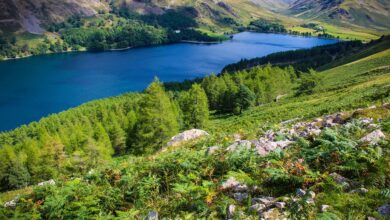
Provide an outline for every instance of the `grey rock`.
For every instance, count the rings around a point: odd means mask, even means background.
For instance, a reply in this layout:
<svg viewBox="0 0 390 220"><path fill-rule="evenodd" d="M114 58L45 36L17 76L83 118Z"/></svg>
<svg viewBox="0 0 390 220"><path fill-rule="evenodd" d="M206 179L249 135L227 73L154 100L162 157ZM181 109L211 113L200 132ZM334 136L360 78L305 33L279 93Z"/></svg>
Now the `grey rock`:
<svg viewBox="0 0 390 220"><path fill-rule="evenodd" d="M341 185L345 188L347 189L351 187L351 181L349 179L342 176L336 173L331 173L330 175L336 183Z"/></svg>
<svg viewBox="0 0 390 220"><path fill-rule="evenodd" d="M261 213L262 212L268 207L263 204L258 203L256 204L255 204L250 207L250 211L253 212Z"/></svg>
<svg viewBox="0 0 390 220"><path fill-rule="evenodd" d="M192 129L183 132L171 138L170 142L168 142L167 146L175 146L183 142L184 142L200 138L200 137L209 136L209 134L205 131L198 129Z"/></svg>
<svg viewBox="0 0 390 220"><path fill-rule="evenodd" d="M219 146L211 146L213 147L208 147L206 151L206 155L212 155L216 153L220 148Z"/></svg>
<svg viewBox="0 0 390 220"><path fill-rule="evenodd" d="M323 204L325 205L321 205L320 208L320 212L325 212L331 207L329 205Z"/></svg>
<svg viewBox="0 0 390 220"><path fill-rule="evenodd" d="M236 180L235 178L231 177L229 179L222 183L222 190L230 190L234 192L245 192L249 190L248 186L245 184L243 184Z"/></svg>
<svg viewBox="0 0 390 220"><path fill-rule="evenodd" d="M245 140L239 140L241 141L237 141L232 144L233 145L228 146L227 151L233 152L234 151L242 149L249 149L247 150L251 149L252 144L251 141Z"/></svg>
<svg viewBox="0 0 390 220"><path fill-rule="evenodd" d="M368 189L364 188L360 188L353 190L349 193L353 193L364 194L368 193Z"/></svg>
<svg viewBox="0 0 390 220"><path fill-rule="evenodd" d="M249 194L248 193L244 193L236 192L238 193L234 193L233 196L236 201L241 202L242 202L248 199L249 198Z"/></svg>
<svg viewBox="0 0 390 220"><path fill-rule="evenodd" d="M150 211L148 214L147 219L150 220L158 220L159 219L158 214L158 212L156 211Z"/></svg>
<svg viewBox="0 0 390 220"><path fill-rule="evenodd" d="M277 202L276 201L275 206L280 209L284 209L286 207L286 203L284 202Z"/></svg>
<svg viewBox="0 0 390 220"><path fill-rule="evenodd" d="M314 199L316 195L313 191L309 191L308 193L310 196L310 198Z"/></svg>
<svg viewBox="0 0 390 220"><path fill-rule="evenodd" d="M296 195L300 197L304 197L302 196L306 195L306 191L302 189L297 189L296 191Z"/></svg>
<svg viewBox="0 0 390 220"><path fill-rule="evenodd" d="M376 130L372 132L367 135L361 139L359 140L362 142L367 142L371 144L377 144L381 139L385 138L385 137L384 133L380 130Z"/></svg>
<svg viewBox="0 0 390 220"><path fill-rule="evenodd" d="M369 216L368 218L367 216L367 220L377 220L373 217Z"/></svg>
<svg viewBox="0 0 390 220"><path fill-rule="evenodd" d="M274 204L276 199L273 197L256 197L258 198L253 198L252 200L252 204L257 204L255 203L263 204L268 207L269 206L273 205Z"/></svg>
<svg viewBox="0 0 390 220"><path fill-rule="evenodd" d="M49 180L44 182L38 183L38 186L55 185L57 183L52 179Z"/></svg>
<svg viewBox="0 0 390 220"><path fill-rule="evenodd" d="M378 211L380 215L385 216L390 216L390 204L385 204L387 205L384 205L378 208Z"/></svg>
<svg viewBox="0 0 390 220"><path fill-rule="evenodd" d="M9 201L5 203L4 202L4 207L7 208L15 208L17 204L16 200L12 200L10 201Z"/></svg>
<svg viewBox="0 0 390 220"><path fill-rule="evenodd" d="M227 218L228 220L233 219L236 211L236 206L232 204L228 206L226 212Z"/></svg>
<svg viewBox="0 0 390 220"><path fill-rule="evenodd" d="M158 212L156 211L150 211L148 214L147 219L150 220L158 220L159 219L158 214Z"/></svg>

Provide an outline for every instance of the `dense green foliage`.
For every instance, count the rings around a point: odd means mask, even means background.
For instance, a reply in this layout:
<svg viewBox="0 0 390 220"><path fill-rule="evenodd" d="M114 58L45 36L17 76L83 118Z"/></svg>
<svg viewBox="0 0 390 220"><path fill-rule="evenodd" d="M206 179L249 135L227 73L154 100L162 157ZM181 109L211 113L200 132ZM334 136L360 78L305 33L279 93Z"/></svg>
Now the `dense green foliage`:
<svg viewBox="0 0 390 220"><path fill-rule="evenodd" d="M276 22L271 22L264 19L257 19L259 20L252 21L249 26L249 30L258 32L267 33L286 33L287 31L285 27L283 25Z"/></svg>
<svg viewBox="0 0 390 220"><path fill-rule="evenodd" d="M259 218L249 209L252 198L264 195L273 196L279 201L286 201L290 219L312 219L319 218L348 219L364 219L368 216L379 217L377 207L389 202L389 154L390 110L388 106L360 110L347 114L345 124L323 129L319 136L291 137L295 144L284 150L277 150L265 156L259 156L255 150L244 147L231 151L226 150L238 135L247 140L256 140L270 129L276 131L276 140L284 140L288 135L282 131L290 131L291 127L285 120L311 120L322 115L390 102L389 73L390 50L383 51L370 56L359 57L372 52L366 51L352 56L363 58L322 72L298 73L292 67L282 68L269 65L217 76L213 75L198 80L198 84L188 83L186 91L165 91L161 82L155 81L142 93L130 94L89 103L74 109L50 116L37 122L0 135L0 181L2 191L19 188L23 190L0 194L1 203L11 200L20 193L16 208L0 208L0 218L39 219L93 219L97 218L142 219L152 210L158 211L161 217L191 219L211 218L226 219L226 209L229 204L235 204L238 210L236 218L241 219ZM208 137L159 151L178 130L201 127L210 133ZM236 201L229 191L221 189L222 183L231 177L252 188L247 198L240 202ZM335 172L347 178L359 187L367 187L368 193L352 192L334 181L330 174ZM294 201L285 197L293 197L297 187L316 192L315 205L307 202L307 196ZM383 130L385 137L376 144L363 143L360 138L377 129ZM56 185L26 187L52 178L56 180ZM360 117L373 119L376 125L369 126L360 121ZM318 212L320 204L330 204L331 208L322 214ZM211 146L220 146L213 154L206 149ZM208 109L218 112L209 118ZM241 113L236 115L218 113Z"/></svg>

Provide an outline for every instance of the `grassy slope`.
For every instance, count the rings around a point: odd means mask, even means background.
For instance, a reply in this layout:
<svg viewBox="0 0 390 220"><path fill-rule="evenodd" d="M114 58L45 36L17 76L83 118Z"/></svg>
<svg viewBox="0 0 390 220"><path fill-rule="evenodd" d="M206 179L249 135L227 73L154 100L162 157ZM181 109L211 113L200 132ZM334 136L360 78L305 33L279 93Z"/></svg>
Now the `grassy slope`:
<svg viewBox="0 0 390 220"><path fill-rule="evenodd" d="M126 170L131 173L135 168L142 173L155 172L159 169L173 169L171 175L176 175L176 170L185 169L187 163L199 163L200 167L193 168L199 172L206 172L208 168L214 168L205 160L198 157L203 154L204 146L211 146L216 143L231 143L230 133L240 132L248 139L255 137L260 127L273 126L282 121L295 118L302 120L340 111L352 110L361 107L366 107L379 102L373 95L390 83L390 49L387 50L319 73L323 80L322 84L315 94L298 98L288 97L279 103L275 103L253 108L242 115L222 118L214 118L206 129L212 133L212 139L194 145L193 143L175 148L171 148L167 151L159 152L151 157L126 157L119 158L111 165L112 169ZM320 193L317 200L318 204L330 204L342 217L345 206L357 210L368 205L375 207L381 205L381 201L376 201L377 189L370 189L370 194L364 197L356 194L342 193ZM31 187L24 189L0 194L0 202L7 201L20 194L31 194ZM175 198L168 192L155 199L156 203L160 205L162 201L168 202ZM162 214L170 213L162 207ZM217 184L222 179L214 180ZM145 207L145 212L152 207ZM390 101L389 97L384 101ZM90 105L98 102L91 102Z"/></svg>
<svg viewBox="0 0 390 220"><path fill-rule="evenodd" d="M287 120L296 118L305 119L314 117L339 111L357 109L355 108L364 107L373 104L369 97L385 86L390 84L390 49L359 60L351 63L318 73L323 78L322 85L315 94L309 96L299 97L293 97L292 95L278 103L272 103L252 108L241 116L221 117L217 117L213 119L208 129L217 132L223 131L226 132L235 132L240 130L253 136L261 126L268 125L272 125ZM371 71L376 69L380 69L380 71Z"/></svg>

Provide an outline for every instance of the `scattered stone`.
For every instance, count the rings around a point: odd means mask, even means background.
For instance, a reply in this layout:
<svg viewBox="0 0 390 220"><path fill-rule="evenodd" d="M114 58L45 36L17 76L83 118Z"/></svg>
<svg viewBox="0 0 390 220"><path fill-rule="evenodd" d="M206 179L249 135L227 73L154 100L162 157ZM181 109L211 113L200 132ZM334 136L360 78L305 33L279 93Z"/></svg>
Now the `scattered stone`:
<svg viewBox="0 0 390 220"><path fill-rule="evenodd" d="M147 219L150 220L158 220L159 219L158 214L158 212L156 211L150 211L148 214Z"/></svg>
<svg viewBox="0 0 390 220"><path fill-rule="evenodd" d="M371 118L363 118L359 120L361 121L360 122L365 125L369 125L369 124L373 123L373 119Z"/></svg>
<svg viewBox="0 0 390 220"><path fill-rule="evenodd" d="M167 146L175 146L183 142L193 140L202 137L210 135L205 131L198 129L192 129L183 132L173 137L172 137L170 142L168 142Z"/></svg>
<svg viewBox="0 0 390 220"><path fill-rule="evenodd" d="M212 155L216 153L220 148L219 146L211 146L213 147L208 147L206 151L206 155Z"/></svg>
<svg viewBox="0 0 390 220"><path fill-rule="evenodd" d="M269 220L275 220L279 219L279 216L280 214L278 209L273 208L271 209L270 209L262 213L261 214L262 219Z"/></svg>
<svg viewBox="0 0 390 220"><path fill-rule="evenodd" d="M7 208L15 208L17 204L16 200L12 200L10 201L9 201L5 203L4 202L4 207Z"/></svg>
<svg viewBox="0 0 390 220"><path fill-rule="evenodd" d="M296 191L296 195L300 197L304 197L302 196L306 195L306 191L302 189L297 189Z"/></svg>
<svg viewBox="0 0 390 220"><path fill-rule="evenodd" d="M222 190L231 190L235 192L247 192L249 189L247 185L245 184L243 184L238 181L233 177L230 177L229 179L222 184Z"/></svg>
<svg viewBox="0 0 390 220"><path fill-rule="evenodd" d="M234 193L233 196L236 201L241 202L242 202L248 199L249 198L249 194L247 193L243 193L237 192L239 193Z"/></svg>
<svg viewBox="0 0 390 220"><path fill-rule="evenodd" d="M314 204L315 203L314 199L310 198L309 197L306 201L307 204Z"/></svg>
<svg viewBox="0 0 390 220"><path fill-rule="evenodd" d="M38 183L38 186L55 185L57 183L52 179L49 180L44 182Z"/></svg>
<svg viewBox="0 0 390 220"><path fill-rule="evenodd" d="M364 194L368 193L368 189L364 188L361 188L353 190L349 193L353 193Z"/></svg>
<svg viewBox="0 0 390 220"><path fill-rule="evenodd" d="M341 185L348 189L349 188L351 187L351 181L347 178L344 177L339 174L335 173L331 173L330 175L336 183Z"/></svg>
<svg viewBox="0 0 390 220"><path fill-rule="evenodd" d="M385 216L390 216L390 204L385 204L387 205L384 205L378 208L378 211L380 215Z"/></svg>
<svg viewBox="0 0 390 220"><path fill-rule="evenodd" d="M320 208L320 212L325 212L331 207L328 205L321 205Z"/></svg>
<svg viewBox="0 0 390 220"><path fill-rule="evenodd" d="M228 206L227 209L227 219L229 220L233 219L236 211L236 206L232 204Z"/></svg>
<svg viewBox="0 0 390 220"><path fill-rule="evenodd" d="M257 203L255 204L250 207L250 211L253 212L261 213L262 212L267 208L264 204Z"/></svg>
<svg viewBox="0 0 390 220"><path fill-rule="evenodd" d="M240 140L235 142L227 148L227 151L231 151L229 152L235 151L239 149L251 149L252 144L251 141L245 140Z"/></svg>
<svg viewBox="0 0 390 220"><path fill-rule="evenodd" d="M385 136L381 130L376 130L372 132L367 135L361 139L359 140L362 142L367 142L371 144L377 144L381 139L385 137Z"/></svg>
<svg viewBox="0 0 390 220"><path fill-rule="evenodd" d="M252 200L252 204L257 204L255 203L263 204L268 207L269 206L273 205L275 202L275 198L273 197L259 197L257 198L253 198Z"/></svg>
<svg viewBox="0 0 390 220"><path fill-rule="evenodd" d="M284 209L286 207L286 203L284 202L277 202L276 201L275 206L280 209Z"/></svg>
<svg viewBox="0 0 390 220"><path fill-rule="evenodd" d="M314 199L316 195L315 192L311 191L308 192L308 193L312 199Z"/></svg>

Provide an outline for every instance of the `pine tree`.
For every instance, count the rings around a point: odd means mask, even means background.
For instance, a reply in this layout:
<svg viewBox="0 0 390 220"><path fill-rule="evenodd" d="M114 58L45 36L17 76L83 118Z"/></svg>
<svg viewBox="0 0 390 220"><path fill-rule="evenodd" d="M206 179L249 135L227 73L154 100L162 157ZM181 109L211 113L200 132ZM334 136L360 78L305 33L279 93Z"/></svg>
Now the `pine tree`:
<svg viewBox="0 0 390 220"><path fill-rule="evenodd" d="M145 91L144 99L140 102L140 106L137 123L135 129L135 139L133 145L133 151L137 153L150 153L160 148L165 145L169 138L178 132L179 128L177 113L174 108L172 101L165 91L162 84L156 79Z"/></svg>
<svg viewBox="0 0 390 220"><path fill-rule="evenodd" d="M186 128L202 128L208 120L209 115L208 102L206 94L202 87L201 88L198 84L194 84L188 92L184 93L182 99L181 97L180 105L182 109L183 113L184 121Z"/></svg>

